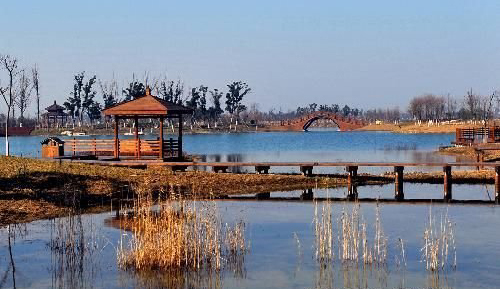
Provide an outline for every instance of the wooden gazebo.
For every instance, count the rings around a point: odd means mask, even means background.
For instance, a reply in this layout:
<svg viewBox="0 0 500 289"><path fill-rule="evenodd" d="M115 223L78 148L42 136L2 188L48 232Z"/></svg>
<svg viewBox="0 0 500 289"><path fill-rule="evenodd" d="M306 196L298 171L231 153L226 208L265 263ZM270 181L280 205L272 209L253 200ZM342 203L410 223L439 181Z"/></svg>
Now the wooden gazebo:
<svg viewBox="0 0 500 289"><path fill-rule="evenodd" d="M145 157L156 157L160 159L168 158L182 160L182 154L183 114L192 114L192 110L181 105L166 101L151 94L149 86L147 87L145 95L130 101L126 101L107 108L103 112L105 116L114 116L115 121L113 154L115 159L119 159L121 154L131 154L138 159ZM159 118L159 137L155 140L141 140L139 137L139 118ZM119 121L124 119L133 119L135 124L134 127L134 140L119 140ZM178 134L177 139L170 138L164 139L164 119L178 119Z"/></svg>
<svg viewBox="0 0 500 289"><path fill-rule="evenodd" d="M67 122L68 114L64 112L65 108L59 105L58 105L55 100L54 103L45 109L47 112L42 114L43 121L47 124L47 128L51 127L51 122L54 127L56 127L60 124L61 126L65 123Z"/></svg>

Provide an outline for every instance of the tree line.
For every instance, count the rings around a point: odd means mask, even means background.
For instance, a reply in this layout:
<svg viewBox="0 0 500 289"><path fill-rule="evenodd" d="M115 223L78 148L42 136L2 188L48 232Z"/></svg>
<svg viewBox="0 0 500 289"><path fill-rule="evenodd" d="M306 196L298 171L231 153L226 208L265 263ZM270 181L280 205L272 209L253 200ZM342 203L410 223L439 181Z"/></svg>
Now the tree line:
<svg viewBox="0 0 500 289"><path fill-rule="evenodd" d="M134 77L124 88L120 89L119 88L116 80L106 81L97 80L95 74L86 80L84 71L74 76L74 85L69 97L63 104L72 119L82 122L85 118L92 122L101 118L101 111L123 101L128 101L136 99L146 94L146 87L150 87L153 94L166 101L179 105L183 105L194 110L191 119L192 122L201 121L212 121L216 122L225 111L233 118L237 119L241 112L245 111L248 108L243 103L244 98L251 92L251 88L244 81L234 81L226 85L226 92L217 88L209 89L208 86L202 85L196 86L186 90L183 82L179 80L169 80L166 78L151 81L148 77L141 81ZM102 96L102 104L95 97L97 93L98 88ZM225 107L223 108L222 99L225 94Z"/></svg>
<svg viewBox="0 0 500 289"><path fill-rule="evenodd" d="M442 96L431 94L425 94L412 98L408 108L408 112L411 117L416 120L450 120L454 119L483 120L487 120L492 118L496 115L500 99L499 91L495 91L489 95L481 95L474 92L470 88L463 97L455 98L448 95Z"/></svg>

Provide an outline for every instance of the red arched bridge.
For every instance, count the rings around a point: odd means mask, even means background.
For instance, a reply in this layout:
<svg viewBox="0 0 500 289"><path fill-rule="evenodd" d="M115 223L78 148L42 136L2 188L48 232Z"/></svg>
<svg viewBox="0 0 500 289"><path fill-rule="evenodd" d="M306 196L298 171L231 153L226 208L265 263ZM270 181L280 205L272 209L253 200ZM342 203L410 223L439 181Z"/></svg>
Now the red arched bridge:
<svg viewBox="0 0 500 289"><path fill-rule="evenodd" d="M293 119L287 120L283 120L279 123L275 124L270 127L273 130L303 131L307 131L307 130L316 120L321 119L327 119L332 121L338 126L341 131L347 131L357 129L362 127L366 125L362 120L356 118L346 117L332 112L324 111L317 111Z"/></svg>

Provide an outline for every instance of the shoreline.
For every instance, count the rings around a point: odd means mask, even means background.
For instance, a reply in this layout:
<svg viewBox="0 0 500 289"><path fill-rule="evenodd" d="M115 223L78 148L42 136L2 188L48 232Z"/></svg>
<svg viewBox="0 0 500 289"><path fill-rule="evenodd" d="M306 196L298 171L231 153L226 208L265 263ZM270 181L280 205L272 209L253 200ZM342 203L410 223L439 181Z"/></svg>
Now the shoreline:
<svg viewBox="0 0 500 289"><path fill-rule="evenodd" d="M215 173L198 171L174 172L162 167L153 167L145 169L135 169L123 167L104 167L99 165L65 162L60 163L52 161L17 157L0 157L1 184L0 189L0 227L15 223L24 223L37 220L64 216L76 208L82 213L109 209L111 205L116 206L120 199L128 198L145 190L177 194L189 199L202 198L216 198L226 196L312 189L317 188L321 189L347 186L347 176L343 174L327 174L308 177L296 174ZM470 171L452 171L454 183L461 184L487 184L494 183L494 170ZM394 182L394 173L387 173L382 175L366 174L359 174L356 180L356 186L389 184ZM410 183L443 183L443 172L430 172L428 173L408 173L404 175L404 181Z"/></svg>
<svg viewBox="0 0 500 289"><path fill-rule="evenodd" d="M404 122L397 124L384 123L379 125L371 124L356 130L359 131L383 131L396 133L409 134L427 133L432 134L452 134L456 133L456 129L461 128L474 128L483 127L483 125L477 124L456 123L450 124L449 123L443 124L436 124L430 125L423 123L420 125L416 125L415 122Z"/></svg>

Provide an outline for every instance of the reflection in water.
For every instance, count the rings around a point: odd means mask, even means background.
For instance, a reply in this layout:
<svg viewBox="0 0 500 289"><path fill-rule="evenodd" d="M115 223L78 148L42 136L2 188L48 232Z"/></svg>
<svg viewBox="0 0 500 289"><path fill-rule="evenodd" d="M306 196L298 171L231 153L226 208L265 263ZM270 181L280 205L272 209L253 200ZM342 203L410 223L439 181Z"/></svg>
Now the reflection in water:
<svg viewBox="0 0 500 289"><path fill-rule="evenodd" d="M223 288L223 282L224 276L222 271L210 271L174 270L172 271L167 271L127 272L130 275L126 277L132 279L124 283L122 287L131 286L137 288L170 288L174 289L189 288Z"/></svg>
<svg viewBox="0 0 500 289"><path fill-rule="evenodd" d="M242 209L249 225L248 232L252 245L252 251L238 262L241 266L228 267L220 271L172 271L164 272L152 271L140 273L120 270L116 265L116 250L111 246L104 247L103 234L115 245L120 237L120 231L111 227L102 226L106 219L112 218L112 213L68 217L53 221L39 221L27 226L28 236L20 238L23 228L11 227L11 242L9 247L8 226L1 230L0 273L0 288L23 287L48 287L67 288L76 287L123 288L256 288L260 287L289 288L440 288L497 288L498 277L492 268L496 268L500 250L498 230L490 230L499 226L498 210L493 206L489 208L482 206L434 206L444 213L448 208L458 226L456 231L461 256L458 271L433 273L425 271L425 263L420 260L423 243L422 235L427 225L428 207L405 204L383 206L381 216L386 233L390 238L387 266L355 264L338 260L322 264L315 261L313 248L314 240L311 221L315 206L310 202L260 202L220 201L218 205L226 223L240 218ZM371 241L374 234L375 204L361 204L368 225L367 229ZM335 221L341 215L343 205L350 208L349 204L332 202ZM398 238L405 239L404 246L407 257L403 258L399 251ZM61 250L50 248L50 242L58 244ZM95 251L88 243L97 243ZM83 260L78 248L83 248ZM86 245L80 246L81 236ZM433 212L439 222L440 214ZM65 248L67 243L76 245ZM99 233L96 226L105 231ZM335 228L339 223L333 222Z"/></svg>
<svg viewBox="0 0 500 289"><path fill-rule="evenodd" d="M96 280L96 275L99 271L99 253L106 247L107 243L101 237L100 229L96 227L91 218L87 223L83 222L81 214L72 212L66 218L59 218L51 221L50 226L50 241L48 245L51 253L51 264L50 269L52 276L52 288L83 288L92 287Z"/></svg>
<svg viewBox="0 0 500 289"><path fill-rule="evenodd" d="M0 281L0 287L1 289L8 280L9 272L11 273L11 279L13 288L17 288L16 283L16 267L12 250L12 248L15 243L17 237L22 238L27 235L26 225L22 224L13 224L7 226L8 251L9 255L9 263Z"/></svg>

